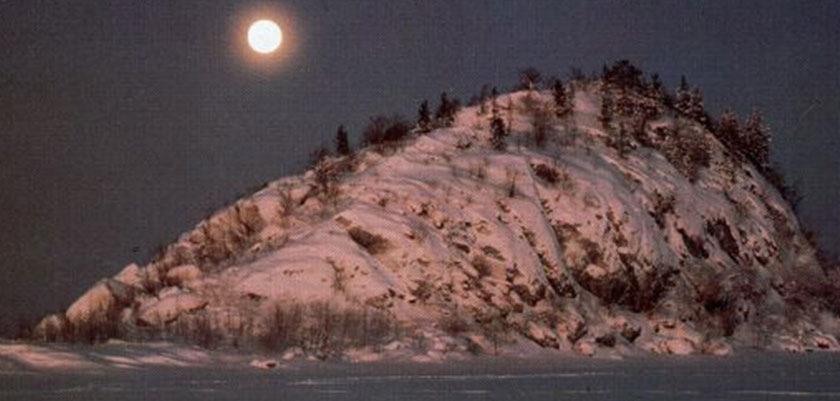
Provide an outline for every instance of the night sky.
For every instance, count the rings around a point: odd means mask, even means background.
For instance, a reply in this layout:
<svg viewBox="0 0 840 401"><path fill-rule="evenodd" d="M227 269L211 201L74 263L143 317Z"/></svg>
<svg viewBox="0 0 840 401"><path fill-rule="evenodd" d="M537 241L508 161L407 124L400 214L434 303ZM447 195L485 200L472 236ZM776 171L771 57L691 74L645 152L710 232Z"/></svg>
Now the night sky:
<svg viewBox="0 0 840 401"><path fill-rule="evenodd" d="M301 171L310 151L320 143L329 144L338 124L346 124L355 136L372 114L399 112L413 118L417 104L424 98L435 100L443 89L466 100L486 83L508 89L521 68L532 64L546 74L564 76L572 65L589 72L614 59L628 58L648 72L659 72L669 86L674 87L683 73L704 91L707 107L714 115L729 106L743 116L756 107L762 109L774 132L773 157L806 197L802 205L803 220L822 234L823 246L840 250L840 19L840 1L687 2L517 1L234 1L217 0L137 1L78 1L0 0L0 317L34 316L63 308L99 278L112 275L131 261L146 262L157 246L170 241L215 209L270 180ZM244 31L250 21L269 15L284 28L284 42L279 53L262 60L246 48Z"/></svg>

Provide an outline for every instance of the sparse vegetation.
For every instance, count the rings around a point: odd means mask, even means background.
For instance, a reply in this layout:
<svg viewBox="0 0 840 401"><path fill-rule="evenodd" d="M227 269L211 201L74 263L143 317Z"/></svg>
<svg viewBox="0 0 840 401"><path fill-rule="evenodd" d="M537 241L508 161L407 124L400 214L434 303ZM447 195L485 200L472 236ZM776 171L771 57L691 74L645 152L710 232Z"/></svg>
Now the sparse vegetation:
<svg viewBox="0 0 840 401"><path fill-rule="evenodd" d="M565 87L560 79L555 79L552 85L552 94L554 105L555 116L558 118L564 118L570 115L573 110L573 105L570 96L568 95Z"/></svg>
<svg viewBox="0 0 840 401"><path fill-rule="evenodd" d="M460 163L450 141L445 152L422 161L444 160L452 170L454 181L481 188L480 184L463 179L464 169L479 182L487 179L490 158L502 161L492 169L493 181L487 185L496 191L497 216L438 222L439 211L425 202L414 211L448 234L446 248L456 253L446 264L459 268L451 283L434 274L414 275L407 294L395 290L362 306L340 307L327 303L273 305L264 320L221 324L206 310L188 312L157 327L138 328L121 322L123 308L139 309L140 304L120 305L101 319L55 327L40 334L48 341L102 342L110 338L174 337L212 349L233 340L235 345L252 343L273 351L297 347L323 358L335 357L347 348L380 344L395 339L401 327L384 309L393 298L437 307L455 305L454 287L462 285L487 305L486 309L445 315L436 325L451 336L480 332L493 344L495 354L513 330L555 347L555 333L547 340L526 332L521 317L553 329L566 325L572 344L585 337L604 347L615 347L620 340L635 341L642 332L638 325L613 326L608 333L579 321L555 311L535 311L573 298L585 302L595 296L604 307L653 316L672 299L674 285L688 285L696 299L688 318L711 319L719 335L731 336L744 321L754 318L750 308L760 304L768 289L765 278L745 266L755 261L768 267L774 252L794 252L779 248L794 237L794 247L803 247L795 222L783 208L776 208L764 188L726 184L726 195L745 221L762 208L748 198L750 193L762 199L775 230L763 244L738 228L739 219L701 217L706 225L688 224L675 212L676 196L654 190L648 212L675 253L659 259L639 249L650 244L632 239L636 232L645 236L650 220L623 230L619 224L635 217L614 217L611 200L599 197L600 183L592 183L580 199L561 192L576 183L585 187L585 169L592 164L558 163L576 150L553 148L515 153L532 155L530 168L541 181L535 186L547 219L554 208L583 203L594 219L553 224L558 244L556 253L517 206L529 201L530 187L517 188L518 170L506 167L504 181L498 176L502 167L514 165L500 155L488 156L480 141L487 132L464 132L453 146L468 156ZM688 181L696 182L715 156L714 166L698 187L713 188L724 164L732 165L731 182L753 171L740 165L749 160L795 206L783 177L769 165L769 132L757 112L742 126L733 112L725 113L712 131L736 161L720 160L717 144L698 124L712 125L703 108L702 93L683 80L674 99L655 74L647 82L642 71L623 59L604 69L600 123L606 132L606 143L625 159L638 144L660 152ZM478 106L479 127L487 128L486 105L492 106L489 121L492 149L506 151L509 137L527 140L529 133L537 149L544 149L559 122L567 132L593 138L574 127L574 120L559 120L572 114L573 88L599 88L575 69L569 92L560 80L551 80L552 104L535 91L543 80L536 69L522 70L519 89L526 89L520 108L508 99L506 124L495 87L488 96L487 85L471 103ZM176 284L160 277L171 267L188 262L207 269L231 263L251 251L257 236L267 225L253 201L243 201L209 217L189 235L188 243L165 246L151 268L142 270L142 286L153 297L163 286ZM323 146L312 153L312 172L295 185L278 185L279 217L289 217L296 207L307 211L314 202L337 198L340 174L352 163L368 168L382 158L367 154L353 155L345 127L339 126L335 139L335 157ZM416 127L398 116L374 116L362 134L362 145L391 151L411 135L453 125L460 105L445 92L433 119L427 100L419 105ZM800 312L830 311L840 317L840 272L833 270L820 274L815 271L797 272L775 285L792 320ZM494 218L507 225L522 225L522 235L537 255L544 278L527 274L493 245L503 248L511 259L517 249L476 235L496 234ZM340 218L350 239L371 255L382 255L394 246L384 237ZM355 300L355 284L348 289L349 278L368 273L327 258L333 273L331 289ZM673 280L679 269L710 268L721 264L721 273L708 273L699 283ZM371 201L391 211L403 206L401 194L374 194ZM635 197L651 187L641 174L623 173ZM431 181L419 183L446 195L457 194L458 187ZM405 236L419 245L431 234L413 227ZM523 116L530 117L533 131L518 133ZM474 193L462 196L470 206L482 201ZM427 268L439 262L417 257L416 264ZM265 302L265 298L248 293L243 302ZM680 213L690 212L691 202L681 197ZM683 192L669 180L656 187ZM511 132L514 110L520 111L516 132ZM635 163L650 153L641 149L632 155ZM31 325L22 325L21 334L31 338ZM476 353L483 339L468 342ZM629 165L607 157L617 168ZM582 227L602 225L597 232ZM566 171L572 171L579 180L574 182ZM618 212L635 216L635 209ZM718 250L730 256L735 268ZM530 176L519 185L531 185Z"/></svg>
<svg viewBox="0 0 840 401"><path fill-rule="evenodd" d="M561 177L559 171L551 167L544 164L536 164L531 166L534 172L538 177L550 184L557 184Z"/></svg>
<svg viewBox="0 0 840 401"><path fill-rule="evenodd" d="M418 280L413 284L415 284L414 288L410 290L411 295L422 302L428 301L432 296L434 292L434 288L433 284L426 280Z"/></svg>
<svg viewBox="0 0 840 401"><path fill-rule="evenodd" d="M653 197L653 210L649 212L656 222L660 229L665 229L666 215L674 213L675 199L673 194L664 195L657 191L655 191Z"/></svg>
<svg viewBox="0 0 840 401"><path fill-rule="evenodd" d="M677 131L674 131L666 137L666 141L662 147L662 151L664 155L675 168L692 182L698 180L701 169L709 167L711 158L709 144L702 132L698 132L693 129L685 127L678 127Z"/></svg>
<svg viewBox="0 0 840 401"><path fill-rule="evenodd" d="M373 345L382 345L394 339L399 330L399 324L390 316L380 310L367 307L338 307L330 303L296 304L276 304L265 322L266 331L256 338L261 346L269 350L282 350L296 347L325 359L338 356L345 350L349 348Z"/></svg>
<svg viewBox="0 0 840 401"><path fill-rule="evenodd" d="M386 149L393 148L395 144L407 137L411 129L411 125L402 117L398 115L388 116L379 115L371 118L362 135L362 144L366 146L370 145L381 151Z"/></svg>
<svg viewBox="0 0 840 401"><path fill-rule="evenodd" d="M603 93L601 105L600 112L598 119L602 126L606 130L610 130L613 117L613 101L612 96L606 91Z"/></svg>
<svg viewBox="0 0 840 401"><path fill-rule="evenodd" d="M554 130L555 117L551 106L545 104L531 93L527 93L522 102L523 114L530 117L532 127L531 138L534 144L539 148L543 148L549 138L553 136Z"/></svg>

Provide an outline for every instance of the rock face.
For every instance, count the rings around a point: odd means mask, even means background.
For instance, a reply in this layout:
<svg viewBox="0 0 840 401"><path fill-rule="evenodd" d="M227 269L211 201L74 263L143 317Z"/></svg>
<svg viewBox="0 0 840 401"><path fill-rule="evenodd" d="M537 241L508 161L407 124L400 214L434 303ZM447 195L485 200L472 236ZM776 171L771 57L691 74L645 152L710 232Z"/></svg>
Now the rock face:
<svg viewBox="0 0 840 401"><path fill-rule="evenodd" d="M436 327L477 344L520 341L591 355L606 349L638 349L663 353L729 353L732 345L834 349L838 345L828 327L838 327L834 316L820 318L816 301L792 302L791 277L817 277L823 273L788 204L752 165L736 160L706 128L664 107L634 134L616 139L624 116L607 129L598 119L604 89L599 82L573 85L574 109L568 117L552 119L547 142L539 146L530 142L536 126L534 110L551 105L548 94L520 92L500 97L512 132L505 152L490 149L489 115L481 115L477 107L462 109L453 126L414 136L402 143L363 150L353 157L327 158L306 175L281 179L209 217L168 247L161 257L145 267L129 266L114 279L98 283L65 312L69 322L101 318L125 307L127 324L159 329L198 318L209 319L221 337L230 338L268 330L275 305L324 302L376 309L410 329ZM691 137L708 158L687 173L681 139Z"/></svg>
<svg viewBox="0 0 840 401"><path fill-rule="evenodd" d="M139 309L138 322L145 325L156 326L160 326L172 322L177 319L180 315L198 310L205 307L208 303L205 299L194 294L177 292L160 297L150 302Z"/></svg>
<svg viewBox="0 0 840 401"><path fill-rule="evenodd" d="M72 324L79 325L88 322L97 322L109 320L123 307L131 304L134 296L134 289L116 280L110 279L105 279L100 282L90 289L68 308L65 314L68 321Z"/></svg>
<svg viewBox="0 0 840 401"><path fill-rule="evenodd" d="M178 266L171 269L166 273L166 284L178 286L187 284L201 277L203 272L195 265L181 265L183 266Z"/></svg>

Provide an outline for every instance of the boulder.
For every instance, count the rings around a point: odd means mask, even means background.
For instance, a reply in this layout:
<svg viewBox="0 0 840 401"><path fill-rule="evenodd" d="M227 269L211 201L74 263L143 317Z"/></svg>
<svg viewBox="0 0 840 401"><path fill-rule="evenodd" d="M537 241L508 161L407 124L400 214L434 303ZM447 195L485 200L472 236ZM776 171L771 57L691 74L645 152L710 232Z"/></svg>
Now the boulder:
<svg viewBox="0 0 840 401"><path fill-rule="evenodd" d="M176 285L180 286L184 284L202 277L202 271L197 266L189 264L190 265L183 265L172 268L166 274L166 283L169 285Z"/></svg>
<svg viewBox="0 0 840 401"><path fill-rule="evenodd" d="M586 340L588 341L579 341L575 346L575 351L582 355L586 356L590 356L590 357L594 355L597 347L593 342Z"/></svg>
<svg viewBox="0 0 840 401"><path fill-rule="evenodd" d="M103 321L111 318L125 306L129 305L133 300L135 293L135 289L119 281L111 279L105 279L96 284L68 308L65 314L68 321L72 324L77 325L95 321Z"/></svg>
<svg viewBox="0 0 840 401"><path fill-rule="evenodd" d="M66 330L67 324L67 318L62 314L51 314L40 321L35 327L33 331L33 338L42 341L55 341L61 339Z"/></svg>
<svg viewBox="0 0 840 401"><path fill-rule="evenodd" d="M138 318L139 323L152 326L163 325L171 322L175 320L182 314L192 312L204 308L209 302L196 294L180 292L166 296L156 301L151 302L141 308Z"/></svg>
<svg viewBox="0 0 840 401"><path fill-rule="evenodd" d="M726 356L732 354L733 351L731 345L721 340L712 340L712 341L705 343L703 349L703 353L716 356Z"/></svg>
<svg viewBox="0 0 840 401"><path fill-rule="evenodd" d="M818 335L820 334L814 336L812 341L813 345L820 349L834 350L838 348L838 343L836 339L829 335Z"/></svg>
<svg viewBox="0 0 840 401"><path fill-rule="evenodd" d="M278 360L272 359L256 359L250 362L250 366L261 369L273 369L279 366Z"/></svg>
<svg viewBox="0 0 840 401"><path fill-rule="evenodd" d="M299 347L291 347L284 352L282 356L282 360L285 361L291 361L298 358L303 357L304 353L303 349Z"/></svg>
<svg viewBox="0 0 840 401"><path fill-rule="evenodd" d="M141 268L135 263L131 263L124 268L121 272L114 276L114 280L133 287L140 288L144 288L144 281L143 272Z"/></svg>
<svg viewBox="0 0 840 401"><path fill-rule="evenodd" d="M672 338L664 341L660 343L659 351L662 353L678 355L688 355L692 354L696 352L696 348L692 342L686 339L682 338Z"/></svg>

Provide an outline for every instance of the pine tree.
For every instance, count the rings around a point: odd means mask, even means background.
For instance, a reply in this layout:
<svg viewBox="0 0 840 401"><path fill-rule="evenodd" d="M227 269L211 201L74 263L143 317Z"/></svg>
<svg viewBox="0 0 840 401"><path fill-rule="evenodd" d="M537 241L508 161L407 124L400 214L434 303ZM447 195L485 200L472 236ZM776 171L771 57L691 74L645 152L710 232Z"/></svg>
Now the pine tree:
<svg viewBox="0 0 840 401"><path fill-rule="evenodd" d="M512 126L514 118L515 110L513 103L512 97L508 95L506 107L507 113L507 124L506 133L509 134L514 131Z"/></svg>
<svg viewBox="0 0 840 401"><path fill-rule="evenodd" d="M429 106L427 100L423 100L419 106L417 124L420 133L426 133L430 132L432 123L430 111Z"/></svg>
<svg viewBox="0 0 840 401"><path fill-rule="evenodd" d="M481 116L485 115L487 111L487 106L486 102L490 95L489 92L489 85L484 84L481 89L478 98L478 108L477 115Z"/></svg>
<svg viewBox="0 0 840 401"><path fill-rule="evenodd" d="M688 114L688 110L691 108L690 89L685 76L682 76L680 84L676 91L676 97L674 106L676 110L684 114Z"/></svg>
<svg viewBox="0 0 840 401"><path fill-rule="evenodd" d="M740 157L741 153L741 128L736 114L731 110L726 110L720 117L714 133L718 140L726 146L736 157Z"/></svg>
<svg viewBox="0 0 840 401"><path fill-rule="evenodd" d="M612 66L604 69L603 78L606 83L623 90L631 89L635 90L643 88L643 74L641 70L635 66L627 59L614 62Z"/></svg>
<svg viewBox="0 0 840 401"><path fill-rule="evenodd" d="M688 84L685 76L682 76L680 85L676 92L675 109L687 117L705 125L709 123L705 110L702 93L698 87L691 88Z"/></svg>
<svg viewBox="0 0 840 401"><path fill-rule="evenodd" d="M459 108L459 103L457 99L450 99L446 92L442 92L440 99L440 104L435 114L435 117L437 124L443 127L450 127L454 123L455 115Z"/></svg>
<svg viewBox="0 0 840 401"><path fill-rule="evenodd" d="M506 149L506 143L505 139L508 133L503 119L501 118L498 107L496 103L496 97L497 93L496 88L493 88L493 97L491 115L491 144L493 148L498 151L502 151Z"/></svg>
<svg viewBox="0 0 840 401"><path fill-rule="evenodd" d="M612 121L613 111L613 102L612 97L608 92L604 92L602 99L602 103L600 112L599 119L604 129L609 129Z"/></svg>
<svg viewBox="0 0 840 401"><path fill-rule="evenodd" d="M344 125L340 125L336 133L335 143L336 151L338 155L346 156L351 154L351 149L349 143L348 133L345 128Z"/></svg>
<svg viewBox="0 0 840 401"><path fill-rule="evenodd" d="M619 155L622 159L626 159L627 155L630 151L632 146L629 135L626 128L624 124L621 124L618 131L617 136L615 143L615 147Z"/></svg>
<svg viewBox="0 0 840 401"><path fill-rule="evenodd" d="M491 91L490 97L491 105L491 110L495 110L498 111L498 103L497 101L499 93L496 87L494 86Z"/></svg>
<svg viewBox="0 0 840 401"><path fill-rule="evenodd" d="M760 170L765 172L770 165L769 160L770 133L768 127L764 124L762 116L758 111L753 111L747 120L741 133L740 140L745 156Z"/></svg>
<svg viewBox="0 0 840 401"><path fill-rule="evenodd" d="M691 101L690 103L690 107L687 114L691 118L700 123L704 125L708 123L708 119L705 111L703 97L702 93L699 88L696 87L691 89L690 96Z"/></svg>
<svg viewBox="0 0 840 401"><path fill-rule="evenodd" d="M552 93L554 101L555 113L558 118L561 118L566 116L572 111L571 102L569 98L566 93L565 87L560 79L556 79L553 84L552 89Z"/></svg>
<svg viewBox="0 0 840 401"><path fill-rule="evenodd" d="M317 168L326 159L330 156L330 152L329 152L328 148L323 145L319 146L309 154L309 164L308 162L310 168Z"/></svg>
<svg viewBox="0 0 840 401"><path fill-rule="evenodd" d="M658 102L663 102L665 97L664 86L658 74L655 73L651 75L651 82L647 85L645 93L646 96Z"/></svg>

